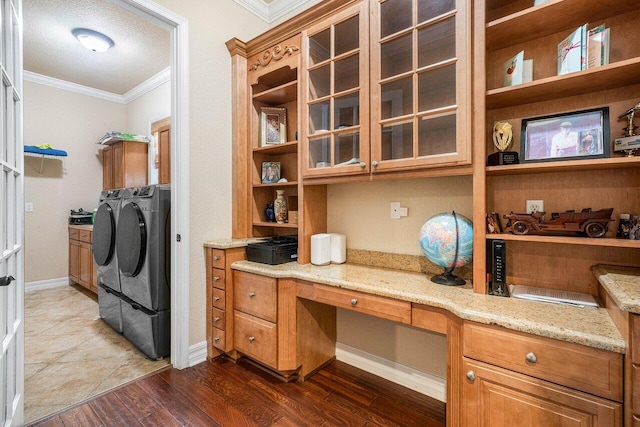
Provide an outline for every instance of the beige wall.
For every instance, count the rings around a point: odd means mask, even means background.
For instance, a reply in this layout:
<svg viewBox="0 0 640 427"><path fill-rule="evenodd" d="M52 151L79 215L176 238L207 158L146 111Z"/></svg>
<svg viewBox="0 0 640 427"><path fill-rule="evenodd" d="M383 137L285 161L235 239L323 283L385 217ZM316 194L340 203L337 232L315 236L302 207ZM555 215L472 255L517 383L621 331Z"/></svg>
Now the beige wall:
<svg viewBox="0 0 640 427"><path fill-rule="evenodd" d="M25 156L25 202L34 203L34 211L25 215L25 282L64 278L68 276L68 238L67 225L70 209L83 208L90 211L96 207L102 186L102 168L99 156L99 145L94 142L109 130L123 129L125 125L125 105L25 81L24 86L24 145L50 144L55 148L66 150L69 155L63 160L43 160L43 174L39 175L40 159Z"/></svg>

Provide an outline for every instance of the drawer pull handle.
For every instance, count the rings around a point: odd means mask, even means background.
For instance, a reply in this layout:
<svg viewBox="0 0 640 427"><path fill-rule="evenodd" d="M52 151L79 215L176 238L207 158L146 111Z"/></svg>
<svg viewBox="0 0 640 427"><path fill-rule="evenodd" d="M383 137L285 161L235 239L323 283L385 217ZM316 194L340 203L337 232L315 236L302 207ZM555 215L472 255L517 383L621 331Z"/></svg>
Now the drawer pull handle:
<svg viewBox="0 0 640 427"><path fill-rule="evenodd" d="M215 322L213 323L216 323L220 321L220 317L216 317L218 316L214 317L213 321Z"/></svg>
<svg viewBox="0 0 640 427"><path fill-rule="evenodd" d="M534 364L537 362L537 356L532 352L528 352L525 357L526 361L531 363Z"/></svg>
<svg viewBox="0 0 640 427"><path fill-rule="evenodd" d="M474 371L470 370L466 372L466 377L470 382L474 382L476 378Z"/></svg>
<svg viewBox="0 0 640 427"><path fill-rule="evenodd" d="M356 298L352 298L350 302L353 307L355 307L357 304L358 300Z"/></svg>
<svg viewBox="0 0 640 427"><path fill-rule="evenodd" d="M220 341L220 337L216 336L214 339L215 342L219 342Z"/></svg>
<svg viewBox="0 0 640 427"><path fill-rule="evenodd" d="M215 300L216 302L220 300L220 297L219 296L215 296L214 298L214 302Z"/></svg>
<svg viewBox="0 0 640 427"><path fill-rule="evenodd" d="M216 282L220 280L220 276L214 276L213 278L214 282Z"/></svg>
<svg viewBox="0 0 640 427"><path fill-rule="evenodd" d="M249 336L248 341L251 343L255 341L255 337L253 336Z"/></svg>
<svg viewBox="0 0 640 427"><path fill-rule="evenodd" d="M366 163L364 162L360 162L359 165L361 168L362 169L364 169L366 167Z"/></svg>
<svg viewBox="0 0 640 427"><path fill-rule="evenodd" d="M215 261L219 261L220 259L220 257L218 256L214 256L213 259Z"/></svg>
<svg viewBox="0 0 640 427"><path fill-rule="evenodd" d="M248 294L250 298L252 298L256 295L255 294L254 292L249 292L249 294Z"/></svg>

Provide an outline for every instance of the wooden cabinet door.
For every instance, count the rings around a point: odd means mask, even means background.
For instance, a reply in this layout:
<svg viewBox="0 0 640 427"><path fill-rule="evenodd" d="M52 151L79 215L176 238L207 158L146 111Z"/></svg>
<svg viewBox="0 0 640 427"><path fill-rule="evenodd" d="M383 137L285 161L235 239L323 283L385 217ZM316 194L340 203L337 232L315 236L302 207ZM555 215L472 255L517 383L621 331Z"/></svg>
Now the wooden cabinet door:
<svg viewBox="0 0 640 427"><path fill-rule="evenodd" d="M105 190L114 188L113 175L113 155L112 146L107 146L102 150L103 170L103 190Z"/></svg>
<svg viewBox="0 0 640 427"><path fill-rule="evenodd" d="M78 282L79 278L79 260L80 242L73 240L69 240L69 278L75 282Z"/></svg>
<svg viewBox="0 0 640 427"><path fill-rule="evenodd" d="M582 427L622 427L622 405L614 402L497 367L465 358L463 362L463 378L461 408L464 427L536 427L540 426L551 427L565 427L569 426Z"/></svg>
<svg viewBox="0 0 640 427"><path fill-rule="evenodd" d="M87 243L83 242L79 242L79 257L78 255L79 263L79 268L78 283L91 290L91 284L93 276L93 259L91 249L91 245Z"/></svg>
<svg viewBox="0 0 640 427"><path fill-rule="evenodd" d="M125 186L124 179L125 166L124 163L124 143L120 142L112 145L112 157L113 179L113 188L122 188Z"/></svg>
<svg viewBox="0 0 640 427"><path fill-rule="evenodd" d="M171 160L170 156L171 152L170 141L170 125L159 128L158 133L158 145L157 149L158 163L158 180L159 184L168 184L171 182L170 177L170 170Z"/></svg>

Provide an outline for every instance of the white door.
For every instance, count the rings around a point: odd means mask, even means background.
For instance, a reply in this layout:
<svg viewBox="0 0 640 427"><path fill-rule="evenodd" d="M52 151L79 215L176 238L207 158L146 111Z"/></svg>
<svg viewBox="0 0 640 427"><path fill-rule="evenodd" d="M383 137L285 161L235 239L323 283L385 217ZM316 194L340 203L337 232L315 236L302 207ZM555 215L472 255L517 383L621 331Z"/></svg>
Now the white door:
<svg viewBox="0 0 640 427"><path fill-rule="evenodd" d="M22 15L21 0L1 0L0 16L0 63L2 84L0 88L0 205L0 415L0 426L22 425L23 421L24 351L23 299L24 293L23 227L24 223L23 198L22 85Z"/></svg>

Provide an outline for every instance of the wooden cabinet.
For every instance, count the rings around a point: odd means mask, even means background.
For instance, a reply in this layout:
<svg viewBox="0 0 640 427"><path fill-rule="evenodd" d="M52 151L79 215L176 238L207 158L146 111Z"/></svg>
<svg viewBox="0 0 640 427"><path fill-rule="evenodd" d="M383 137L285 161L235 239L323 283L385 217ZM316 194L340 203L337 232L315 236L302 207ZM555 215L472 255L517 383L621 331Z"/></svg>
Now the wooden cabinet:
<svg viewBox="0 0 640 427"><path fill-rule="evenodd" d="M79 284L92 291L97 293L97 267L93 258L91 242L92 234L90 230L69 227L69 278L74 282Z"/></svg>
<svg viewBox="0 0 640 427"><path fill-rule="evenodd" d="M232 262L246 259L245 247L239 248L219 249L205 248L206 266L206 332L208 348L208 357L212 358L224 353L230 353L234 350L233 339L233 277L231 267Z"/></svg>
<svg viewBox="0 0 640 427"><path fill-rule="evenodd" d="M148 144L140 142L130 141L119 141L105 147L102 151L103 173L103 190L109 189L148 185Z"/></svg>
<svg viewBox="0 0 640 427"><path fill-rule="evenodd" d="M171 181L171 160L170 125L166 125L158 128L158 141L157 154L158 162L157 166L158 170L158 184L169 184Z"/></svg>
<svg viewBox="0 0 640 427"><path fill-rule="evenodd" d="M510 283L565 289L597 295L597 284L589 268L598 263L640 266L640 241L614 239L620 213L640 212L640 198L628 196L635 193L640 185L640 157L623 157L612 152L610 158L550 161L502 166L486 166L487 155L495 151L492 140L492 130L495 122L508 122L512 125L515 143L510 149L518 152L523 119L603 107L609 107L609 135L603 143L608 144L621 133L626 122L617 120L618 116L637 103L640 93L637 76L640 71L640 56L637 47L640 13L632 3L622 0L608 0L593 2L585 0L559 0L536 6L524 1L506 2L495 0L476 1L475 25L485 36L476 38L474 63L476 68L486 70L485 76L475 79L474 132L478 143L474 155L474 224L484 224L486 213L496 212L503 215L512 211L524 212L526 200L543 200L547 214L569 210L615 208L605 238L592 238L551 235L537 235L485 234L484 227L475 227L474 259L485 259L486 239L503 239L507 241L507 277ZM612 30L610 64L569 74L557 76L557 45L570 33L587 22L591 28L603 23ZM523 49L526 59L533 59L533 82L502 88L503 63ZM486 293L486 274L484 261L474 264L474 288L476 292Z"/></svg>
<svg viewBox="0 0 640 427"><path fill-rule="evenodd" d="M463 426L504 426L519 425L559 427L567 425L588 426L622 426L623 372L623 355L578 345L515 332L499 328L465 322L463 333L463 367L462 404Z"/></svg>

